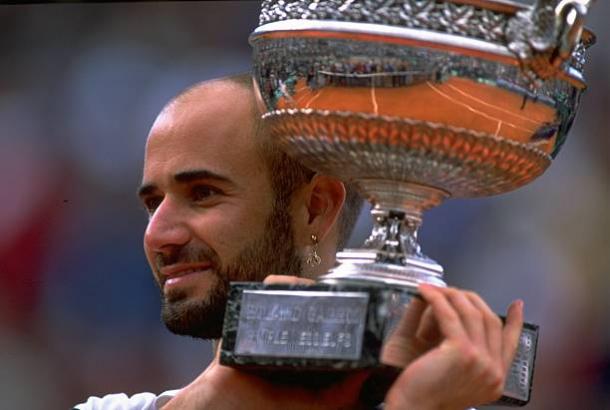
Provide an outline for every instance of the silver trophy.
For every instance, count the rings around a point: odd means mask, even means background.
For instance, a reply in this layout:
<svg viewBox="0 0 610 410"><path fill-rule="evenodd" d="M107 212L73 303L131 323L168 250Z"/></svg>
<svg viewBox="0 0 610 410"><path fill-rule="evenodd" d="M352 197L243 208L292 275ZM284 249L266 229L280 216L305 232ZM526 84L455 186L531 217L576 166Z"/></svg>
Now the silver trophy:
<svg viewBox="0 0 610 410"><path fill-rule="evenodd" d="M372 205L373 229L362 248L345 250L337 254L338 265L320 279L318 285L302 289L244 284L234 285L226 316L221 361L234 366L266 366L344 369L379 365L378 350L422 282L444 286L442 265L424 255L416 239L423 212L449 198L470 198L504 193L523 186L542 174L559 151L573 122L585 84L582 74L585 50L594 42L594 35L582 27L591 2L586 0L541 0L530 6L504 0L264 0L259 25L249 39L254 51L254 77L267 112L263 116L274 139L290 154L310 168L354 183ZM519 348L505 387L504 404L524 404L529 400L538 328L529 324L524 327ZM313 308L321 315L309 315Z"/></svg>

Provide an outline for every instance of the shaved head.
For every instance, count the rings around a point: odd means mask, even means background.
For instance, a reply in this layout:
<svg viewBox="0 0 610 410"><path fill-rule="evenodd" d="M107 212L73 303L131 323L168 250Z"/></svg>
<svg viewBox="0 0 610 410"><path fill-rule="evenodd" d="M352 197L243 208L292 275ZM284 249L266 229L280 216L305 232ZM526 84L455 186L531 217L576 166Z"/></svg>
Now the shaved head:
<svg viewBox="0 0 610 410"><path fill-rule="evenodd" d="M250 102L253 133L259 147L262 160L267 164L272 186L278 206L288 206L291 196L297 188L310 180L316 172L304 166L298 161L284 153L276 143L269 138L269 133L264 122L260 118L262 114L261 110L262 102L259 103L255 90L252 76L248 73L244 73L201 82L190 87L176 97L167 105L166 110L175 104L187 103L191 101L195 102L198 96L205 95L205 91L213 88L240 89L246 93L242 96ZM338 238L337 248L342 249L347 242L357 221L363 202L355 187L349 183L345 183L346 193L345 203L338 220Z"/></svg>

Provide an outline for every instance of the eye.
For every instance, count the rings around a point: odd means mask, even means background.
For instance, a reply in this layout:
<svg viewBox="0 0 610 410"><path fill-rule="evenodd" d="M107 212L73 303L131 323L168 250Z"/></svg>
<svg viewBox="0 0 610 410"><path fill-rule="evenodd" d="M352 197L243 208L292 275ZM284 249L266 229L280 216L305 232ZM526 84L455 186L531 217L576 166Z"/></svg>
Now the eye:
<svg viewBox="0 0 610 410"><path fill-rule="evenodd" d="M196 185L191 188L191 199L194 201L204 201L223 193L220 189L219 189L209 185Z"/></svg>
<svg viewBox="0 0 610 410"><path fill-rule="evenodd" d="M146 197L143 201L144 208L145 208L149 215L152 215L161 203L164 197L160 196L148 196L150 197Z"/></svg>

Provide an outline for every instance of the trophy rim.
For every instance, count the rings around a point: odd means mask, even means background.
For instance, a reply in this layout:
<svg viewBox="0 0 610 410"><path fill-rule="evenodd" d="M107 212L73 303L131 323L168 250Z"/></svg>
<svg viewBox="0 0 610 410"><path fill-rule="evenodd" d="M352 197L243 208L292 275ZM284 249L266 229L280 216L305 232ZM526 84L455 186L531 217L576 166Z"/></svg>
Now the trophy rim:
<svg viewBox="0 0 610 410"><path fill-rule="evenodd" d="M309 37L350 38L355 35L360 37L360 41L376 41L428 48L469 55L514 66L520 66L519 58L505 45L461 35L423 29L364 22L339 21L306 19L290 19L263 24L256 28L249 38L249 42L252 46L259 40L288 37L298 33L299 37ZM559 71L556 78L567 82L580 89L586 88L586 81L581 71L567 63L565 68ZM594 43L583 41L585 48Z"/></svg>
<svg viewBox="0 0 610 410"><path fill-rule="evenodd" d="M280 2L268 0L263 2L258 26L249 37L249 42L253 47L259 40L290 37L346 38L360 41L390 43L445 51L521 67L529 79L531 87L538 87L542 81L552 78L565 81L580 89L586 88L583 68L585 60L584 53L595 41L595 35L584 24L583 18L587 13L588 5L566 5L561 2L556 5L538 2L531 4L517 3L512 0L448 0L419 3L405 3L402 7L395 4L342 3L335 1L319 3L314 0L289 0ZM544 36L535 30L539 19L545 24L563 25L563 29L574 29L568 40L551 39L550 34ZM578 9L578 18L568 24L564 13L566 8ZM556 53L560 46L562 50L559 57L551 59L551 53ZM549 17L550 10L555 17ZM554 23L547 20L554 19Z"/></svg>

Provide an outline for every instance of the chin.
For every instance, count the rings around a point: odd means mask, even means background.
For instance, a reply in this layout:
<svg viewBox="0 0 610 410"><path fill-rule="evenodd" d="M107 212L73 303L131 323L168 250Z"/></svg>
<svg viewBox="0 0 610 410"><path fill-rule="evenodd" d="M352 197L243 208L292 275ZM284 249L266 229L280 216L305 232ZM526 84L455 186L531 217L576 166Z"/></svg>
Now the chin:
<svg viewBox="0 0 610 410"><path fill-rule="evenodd" d="M221 337L224 318L224 313L226 302L226 293L219 297L219 295L205 295L208 297L196 297L183 292L171 292L164 297L162 309L162 319L168 329L174 334L183 335L204 339L216 339Z"/></svg>

